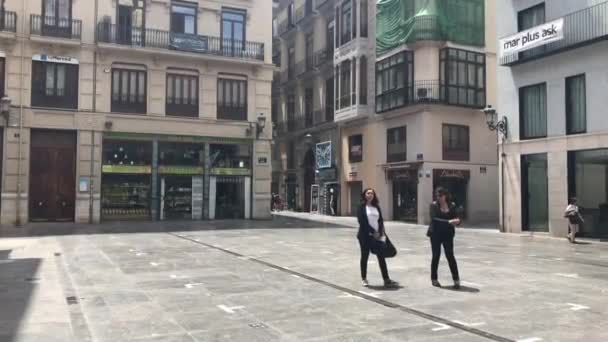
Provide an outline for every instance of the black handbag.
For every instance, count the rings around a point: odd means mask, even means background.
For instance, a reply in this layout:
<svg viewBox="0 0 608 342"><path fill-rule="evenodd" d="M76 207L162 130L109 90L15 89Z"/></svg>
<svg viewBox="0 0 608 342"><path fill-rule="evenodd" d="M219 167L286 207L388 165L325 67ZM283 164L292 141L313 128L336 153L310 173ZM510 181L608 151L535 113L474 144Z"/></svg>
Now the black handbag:
<svg viewBox="0 0 608 342"><path fill-rule="evenodd" d="M391 241L387 236L385 241L377 240L370 236L370 242L371 246L370 250L372 253L385 258L392 258L397 255L397 251L395 247Z"/></svg>

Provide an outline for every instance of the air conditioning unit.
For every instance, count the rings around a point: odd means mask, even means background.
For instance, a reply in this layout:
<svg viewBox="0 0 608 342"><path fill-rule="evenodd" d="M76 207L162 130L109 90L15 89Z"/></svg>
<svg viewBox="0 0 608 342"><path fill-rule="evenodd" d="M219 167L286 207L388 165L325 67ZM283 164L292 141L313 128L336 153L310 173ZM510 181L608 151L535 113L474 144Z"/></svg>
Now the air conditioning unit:
<svg viewBox="0 0 608 342"><path fill-rule="evenodd" d="M427 102L430 100L429 95L431 93L431 89L427 88L418 88L417 91L417 100L421 102Z"/></svg>

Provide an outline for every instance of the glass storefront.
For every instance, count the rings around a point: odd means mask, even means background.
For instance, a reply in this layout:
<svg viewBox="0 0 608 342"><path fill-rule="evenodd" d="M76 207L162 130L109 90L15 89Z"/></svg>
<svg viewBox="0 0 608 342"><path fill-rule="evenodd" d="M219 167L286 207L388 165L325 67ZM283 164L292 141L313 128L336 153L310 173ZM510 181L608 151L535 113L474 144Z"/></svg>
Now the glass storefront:
<svg viewBox="0 0 608 342"><path fill-rule="evenodd" d="M251 218L251 190L252 146L248 143L205 143L202 139L194 137L131 135L110 132L103 141L102 191L102 220L182 220L187 219L200 220L204 218L233 219ZM204 189L208 189L209 194L204 194Z"/></svg>
<svg viewBox="0 0 608 342"><path fill-rule="evenodd" d="M151 200L152 142L105 140L103 146L103 156L101 196L102 196L101 213L103 220L132 220L151 219L151 213L150 208Z"/></svg>
<svg viewBox="0 0 608 342"><path fill-rule="evenodd" d="M521 156L522 180L522 214L523 224L522 228L524 231L545 232L549 232L548 193L547 162L547 154L532 154Z"/></svg>
<svg viewBox="0 0 608 342"><path fill-rule="evenodd" d="M574 151L568 153L569 169L568 171L569 197L577 197L579 207L585 221L580 228L580 232L581 236L589 237L604 238L608 237L608 149L600 149L596 150ZM567 203L563 203L565 208Z"/></svg>

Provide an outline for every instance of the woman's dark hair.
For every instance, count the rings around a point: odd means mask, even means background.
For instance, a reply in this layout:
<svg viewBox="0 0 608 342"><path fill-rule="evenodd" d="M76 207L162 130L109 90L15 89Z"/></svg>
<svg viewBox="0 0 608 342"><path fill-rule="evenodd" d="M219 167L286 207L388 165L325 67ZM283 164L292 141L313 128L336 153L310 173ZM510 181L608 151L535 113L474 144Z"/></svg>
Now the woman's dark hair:
<svg viewBox="0 0 608 342"><path fill-rule="evenodd" d="M569 205L576 204L578 201L576 197L571 197L568 202Z"/></svg>
<svg viewBox="0 0 608 342"><path fill-rule="evenodd" d="M365 188L361 195L361 199L362 205L365 205L367 202L366 197L366 193L371 190L374 194L374 198L371 203L371 205L377 208L379 207L379 203L376 192L373 188Z"/></svg>
<svg viewBox="0 0 608 342"><path fill-rule="evenodd" d="M437 201L439 197L445 195L446 197L446 202L449 203L451 199L451 197L450 193L446 188L442 187L438 187L435 191L435 197Z"/></svg>

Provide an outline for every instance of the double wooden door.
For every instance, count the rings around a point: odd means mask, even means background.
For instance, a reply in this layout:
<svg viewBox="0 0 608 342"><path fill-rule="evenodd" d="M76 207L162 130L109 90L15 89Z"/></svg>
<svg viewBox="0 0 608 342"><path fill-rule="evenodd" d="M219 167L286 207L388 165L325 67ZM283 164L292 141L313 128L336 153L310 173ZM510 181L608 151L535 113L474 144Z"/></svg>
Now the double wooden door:
<svg viewBox="0 0 608 342"><path fill-rule="evenodd" d="M31 139L29 209L30 221L73 221L75 213L76 161L76 136L74 132L51 131L32 131Z"/></svg>

